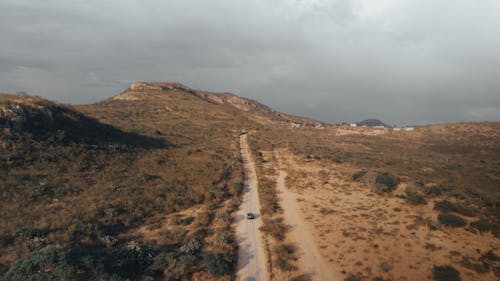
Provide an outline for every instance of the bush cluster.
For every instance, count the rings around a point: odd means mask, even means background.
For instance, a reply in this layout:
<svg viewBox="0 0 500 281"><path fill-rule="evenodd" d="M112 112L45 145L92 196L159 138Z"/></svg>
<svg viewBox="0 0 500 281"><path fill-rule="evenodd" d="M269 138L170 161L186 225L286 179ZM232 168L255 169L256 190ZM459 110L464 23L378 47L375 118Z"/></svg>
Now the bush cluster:
<svg viewBox="0 0 500 281"><path fill-rule="evenodd" d="M444 265L446 266L434 266L432 270L433 277L435 281L461 281L460 273L457 270L450 266Z"/></svg>
<svg viewBox="0 0 500 281"><path fill-rule="evenodd" d="M368 172L365 170L361 170L352 175L352 179L355 181L356 181L365 175Z"/></svg>
<svg viewBox="0 0 500 281"><path fill-rule="evenodd" d="M421 194L417 192L408 192L407 190L405 198L408 202L414 205L423 205L427 204L427 202L424 196Z"/></svg>
<svg viewBox="0 0 500 281"><path fill-rule="evenodd" d="M283 222L283 218L277 218L273 219L264 221L264 225L260 228L260 230L278 240L283 240L285 236L286 230L285 226Z"/></svg>
<svg viewBox="0 0 500 281"><path fill-rule="evenodd" d="M294 246L289 244L282 244L275 247L274 251L276 255L277 259L277 264L280 269L286 271L291 271L296 269L296 267L290 262L296 260L295 254L296 250Z"/></svg>
<svg viewBox="0 0 500 281"><path fill-rule="evenodd" d="M384 192L390 192L396 189L398 184L399 184L399 178L389 173L385 172L386 173L378 174L375 181L377 185L378 184L382 185L382 187L381 191Z"/></svg>
<svg viewBox="0 0 500 281"><path fill-rule="evenodd" d="M228 274L230 274L232 269L231 264L225 257L223 254L220 254L208 253L203 256L203 261L206 266L207 266L209 271L212 276L222 276Z"/></svg>
<svg viewBox="0 0 500 281"><path fill-rule="evenodd" d="M143 275L145 270L153 261L156 251L149 247L143 246L133 249L124 248L114 249L109 249L97 246L90 247L79 247L67 249L63 248L49 248L34 252L28 256L17 261L13 264L4 276L4 280L14 281L31 280L77 280L88 279L106 280L110 279L119 280L129 278L133 278Z"/></svg>
<svg viewBox="0 0 500 281"><path fill-rule="evenodd" d="M468 223L463 219L455 215L446 213L443 213L438 215L438 221L443 225L454 227L456 228L463 227Z"/></svg>

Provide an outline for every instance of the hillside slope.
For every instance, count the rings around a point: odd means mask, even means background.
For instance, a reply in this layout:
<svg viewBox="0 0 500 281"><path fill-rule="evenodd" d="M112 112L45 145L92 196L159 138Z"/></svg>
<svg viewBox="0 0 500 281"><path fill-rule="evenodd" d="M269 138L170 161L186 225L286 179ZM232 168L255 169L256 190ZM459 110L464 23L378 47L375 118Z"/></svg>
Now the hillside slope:
<svg viewBox="0 0 500 281"><path fill-rule="evenodd" d="M144 93L146 98L133 100L111 99L95 104L70 107L36 97L9 95L0 96L0 123L1 127L0 174L0 272L6 272L5 280L24 280L30 278L53 278L57 280L120 279L138 279L148 277L158 280L179 280L184 279L209 280L214 276L232 274L232 267L236 258L229 218L237 203L243 182L242 169L237 139L242 129L257 129L262 126L239 113L238 109L210 102L185 92L175 90L159 95Z"/></svg>

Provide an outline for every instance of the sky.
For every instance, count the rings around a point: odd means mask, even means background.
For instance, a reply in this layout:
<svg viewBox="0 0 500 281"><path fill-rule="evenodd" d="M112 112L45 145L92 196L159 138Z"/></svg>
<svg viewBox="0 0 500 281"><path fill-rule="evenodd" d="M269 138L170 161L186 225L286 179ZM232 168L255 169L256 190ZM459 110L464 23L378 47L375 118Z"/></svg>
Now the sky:
<svg viewBox="0 0 500 281"><path fill-rule="evenodd" d="M124 90L134 81L177 81L196 89L233 93L259 101L283 112L315 118L327 122L353 122L375 117L391 125L402 125L468 121L500 121L500 0L209 0L0 0L0 92L25 92L65 103L92 103L112 96Z"/></svg>

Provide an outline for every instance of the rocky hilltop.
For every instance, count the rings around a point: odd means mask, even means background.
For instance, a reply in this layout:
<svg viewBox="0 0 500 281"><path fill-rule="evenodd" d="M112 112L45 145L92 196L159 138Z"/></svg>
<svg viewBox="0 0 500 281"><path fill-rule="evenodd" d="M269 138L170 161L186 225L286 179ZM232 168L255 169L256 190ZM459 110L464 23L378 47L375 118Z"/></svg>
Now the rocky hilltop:
<svg viewBox="0 0 500 281"><path fill-rule="evenodd" d="M135 82L124 92L111 98L114 100L137 101L146 99L157 98L162 95L170 93L173 94L183 93L195 96L209 103L228 106L242 112L249 118L262 124L283 125L293 128L306 127L321 129L328 124L311 119L282 113L271 108L256 101L238 96L231 93L218 93L196 90L177 82Z"/></svg>

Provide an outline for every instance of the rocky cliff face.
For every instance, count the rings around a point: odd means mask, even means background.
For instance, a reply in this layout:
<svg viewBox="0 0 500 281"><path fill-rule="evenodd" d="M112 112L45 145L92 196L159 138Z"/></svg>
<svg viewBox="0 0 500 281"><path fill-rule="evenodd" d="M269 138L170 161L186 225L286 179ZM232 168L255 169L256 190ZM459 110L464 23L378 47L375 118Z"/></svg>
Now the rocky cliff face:
<svg viewBox="0 0 500 281"><path fill-rule="evenodd" d="M0 105L0 127L6 132L22 131L34 126L43 127L51 127L54 121L52 110L46 105L39 103L41 99L28 97L23 97L11 96L7 99L5 94L0 97L2 101Z"/></svg>
<svg viewBox="0 0 500 281"><path fill-rule="evenodd" d="M145 82L135 82L124 92L118 95L113 97L112 99L117 100L140 100L145 98L149 96L154 96L166 92L170 91L177 90L194 94L194 91L190 88L186 86L179 83L163 83L159 82L155 83Z"/></svg>

